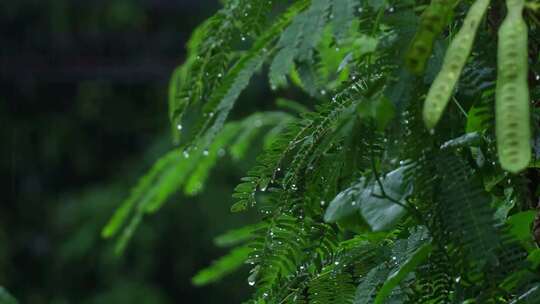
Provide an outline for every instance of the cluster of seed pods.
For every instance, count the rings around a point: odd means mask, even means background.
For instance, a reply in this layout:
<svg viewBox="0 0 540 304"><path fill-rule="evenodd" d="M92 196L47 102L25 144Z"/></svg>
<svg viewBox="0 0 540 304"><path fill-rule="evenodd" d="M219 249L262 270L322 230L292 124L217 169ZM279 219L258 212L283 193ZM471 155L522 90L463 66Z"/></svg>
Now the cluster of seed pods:
<svg viewBox="0 0 540 304"><path fill-rule="evenodd" d="M528 53L527 36L528 29L523 17L523 11L525 4L525 0L506 0L507 14L498 31L496 102L495 109L496 135L499 160L502 168L513 173L518 173L527 167L531 159L530 128L530 113L528 79ZM424 104L423 115L426 126L432 131L440 119L450 99L465 64L471 52L479 25L489 6L491 0L476 0L469 10L461 28L450 44L444 58L442 67L429 90Z"/></svg>

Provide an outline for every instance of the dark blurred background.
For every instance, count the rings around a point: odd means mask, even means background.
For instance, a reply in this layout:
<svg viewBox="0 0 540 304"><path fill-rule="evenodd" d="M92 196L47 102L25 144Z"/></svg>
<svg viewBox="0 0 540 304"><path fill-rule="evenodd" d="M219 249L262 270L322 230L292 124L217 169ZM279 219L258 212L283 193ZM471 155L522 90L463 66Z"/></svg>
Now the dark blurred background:
<svg viewBox="0 0 540 304"><path fill-rule="evenodd" d="M0 207L0 286L6 287L23 303L237 303L249 293L245 270L219 284L200 288L192 287L190 280L194 273L225 252L212 246L212 237L226 229L240 226L250 220L229 212L231 190L250 163L245 162L240 165L225 163L219 165L204 194L191 198L176 196L155 216L147 217L123 257L115 256L112 251L113 243L100 238L98 233L136 181L162 153L171 148L166 98L169 75L185 56L185 44L195 26L220 8L217 0L18 0L0 2L0 170L1 200ZM265 99L252 92L243 112L258 107L257 101Z"/></svg>

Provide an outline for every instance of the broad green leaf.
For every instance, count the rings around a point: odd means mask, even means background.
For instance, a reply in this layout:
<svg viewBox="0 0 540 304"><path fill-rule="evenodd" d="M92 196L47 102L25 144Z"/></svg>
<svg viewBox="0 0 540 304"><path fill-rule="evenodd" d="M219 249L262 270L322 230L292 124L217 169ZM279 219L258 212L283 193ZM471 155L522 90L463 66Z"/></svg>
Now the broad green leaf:
<svg viewBox="0 0 540 304"><path fill-rule="evenodd" d="M368 118L374 120L378 130L383 131L391 120L393 119L395 114L395 110L394 106L389 99L384 96L379 98L368 102L364 102L359 105L358 110L359 116L364 119Z"/></svg>
<svg viewBox="0 0 540 304"><path fill-rule="evenodd" d="M377 292L377 288L384 282L388 275L389 269L383 265L379 265L369 271L357 288L355 296L354 304L367 304L371 303Z"/></svg>
<svg viewBox="0 0 540 304"><path fill-rule="evenodd" d="M428 243L421 246L410 256L401 264L396 269L391 272L383 285L378 292L374 302L376 304L383 304L385 299L390 295L392 291L402 280L406 278L407 275L415 270L417 266L426 260L432 250L432 245Z"/></svg>
<svg viewBox="0 0 540 304"><path fill-rule="evenodd" d="M467 117L466 131L467 133L476 132L480 132L484 130L485 126L484 121L488 119L489 118L489 114L485 112L483 108L472 106L468 112Z"/></svg>
<svg viewBox="0 0 540 304"><path fill-rule="evenodd" d="M532 235L531 226L537 212L530 210L532 211L526 211L517 213L509 217L507 221L510 227L510 232L518 239L523 241L527 241L532 240Z"/></svg>
<svg viewBox="0 0 540 304"><path fill-rule="evenodd" d="M531 268L534 269L538 268L540 265L540 249L538 248L534 250L533 250L528 256L527 260L532 264Z"/></svg>
<svg viewBox="0 0 540 304"><path fill-rule="evenodd" d="M406 198L412 193L412 185L405 183L403 175L406 167L401 167L389 173L381 182L385 194L393 200L381 196L383 192L376 181L372 181L369 186L362 193L359 199L360 211L366 221L374 231L383 231L392 228L406 213L406 209L391 200L398 201L403 204L406 204Z"/></svg>
<svg viewBox="0 0 540 304"><path fill-rule="evenodd" d="M362 177L359 182L358 182L349 188L339 193L330 203L325 213L324 220L327 222L334 222L342 218L349 216L358 211L358 199L363 191L367 188L365 177Z"/></svg>
<svg viewBox="0 0 540 304"><path fill-rule="evenodd" d="M380 187L377 181L366 182L366 178L362 178L356 184L338 194L330 204L326 211L324 219L328 222L334 222L355 212L359 211L362 216L374 231L381 231L389 229L395 225L401 218L406 213L406 209L396 203L396 201L406 205L406 199L410 194L412 190L412 186L404 182L403 174L406 168L405 166L397 169L386 175L381 181L386 197L382 196L383 192Z"/></svg>

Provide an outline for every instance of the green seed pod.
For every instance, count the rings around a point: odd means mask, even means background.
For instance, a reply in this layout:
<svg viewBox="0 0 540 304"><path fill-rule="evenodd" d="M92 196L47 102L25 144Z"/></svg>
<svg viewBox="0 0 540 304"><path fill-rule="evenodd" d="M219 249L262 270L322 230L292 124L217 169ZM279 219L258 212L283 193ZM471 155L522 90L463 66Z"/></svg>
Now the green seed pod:
<svg viewBox="0 0 540 304"><path fill-rule="evenodd" d="M444 58L442 67L429 90L424 106L423 116L426 125L429 129L433 129L439 120L450 98L464 66L470 54L476 35L478 27L488 7L490 0L477 0L470 8L460 30L450 44Z"/></svg>
<svg viewBox="0 0 540 304"><path fill-rule="evenodd" d="M508 13L499 30L497 81L496 90L496 132L498 155L502 168L513 173L518 173L527 167L531 159L530 130L530 113L528 79L528 61L527 26L522 16L524 0L507 0Z"/></svg>
<svg viewBox="0 0 540 304"><path fill-rule="evenodd" d="M433 0L422 14L419 27L413 39L405 56L405 62L408 69L415 74L420 74L424 71L426 63L431 55L434 41L444 29L448 23L456 0Z"/></svg>

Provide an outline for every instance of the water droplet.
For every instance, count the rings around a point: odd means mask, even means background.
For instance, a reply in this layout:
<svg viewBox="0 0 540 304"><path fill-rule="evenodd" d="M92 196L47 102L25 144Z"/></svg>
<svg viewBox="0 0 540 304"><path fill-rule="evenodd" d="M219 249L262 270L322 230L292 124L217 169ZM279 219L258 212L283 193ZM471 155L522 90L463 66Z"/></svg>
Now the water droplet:
<svg viewBox="0 0 540 304"><path fill-rule="evenodd" d="M334 263L336 266L339 265L339 261L335 261Z"/></svg>
<svg viewBox="0 0 540 304"><path fill-rule="evenodd" d="M321 206L323 206L327 203L323 200L321 200L320 203Z"/></svg>
<svg viewBox="0 0 540 304"><path fill-rule="evenodd" d="M324 89L320 91L321 96L322 95L326 95L326 89L325 91Z"/></svg>
<svg viewBox="0 0 540 304"><path fill-rule="evenodd" d="M206 148L203 152L204 157L205 156L208 156L209 154L209 152Z"/></svg>
<svg viewBox="0 0 540 304"><path fill-rule="evenodd" d="M255 284L255 282L254 281L250 281L247 283L251 286L254 286Z"/></svg>
<svg viewBox="0 0 540 304"><path fill-rule="evenodd" d="M218 73L217 77L220 78L222 77L222 73Z"/></svg>
<svg viewBox="0 0 540 304"><path fill-rule="evenodd" d="M184 158L189 158L189 154L187 150L184 150L183 153Z"/></svg>
<svg viewBox="0 0 540 304"><path fill-rule="evenodd" d="M183 126L180 124L177 125L177 130L180 131L182 130Z"/></svg>
<svg viewBox="0 0 540 304"><path fill-rule="evenodd" d="M241 36L241 40L244 41L246 40L246 37L245 36Z"/></svg>

